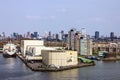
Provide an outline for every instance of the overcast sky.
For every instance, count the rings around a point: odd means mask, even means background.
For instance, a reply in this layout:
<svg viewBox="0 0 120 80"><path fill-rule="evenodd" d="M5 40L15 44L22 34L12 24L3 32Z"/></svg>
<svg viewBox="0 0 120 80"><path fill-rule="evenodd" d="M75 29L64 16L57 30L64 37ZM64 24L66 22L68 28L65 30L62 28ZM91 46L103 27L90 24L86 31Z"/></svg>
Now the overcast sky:
<svg viewBox="0 0 120 80"><path fill-rule="evenodd" d="M2 32L6 32L7 34L11 34L12 32L16 32L24 34L25 33L29 31L32 32L37 31L42 35L47 31L51 31L54 33L60 32L62 30L66 31L66 32L72 28L77 28L75 29L79 30L82 28L86 28L87 33L93 36L95 31L100 31L100 34L105 36L108 35L109 37L109 33L113 31L116 35L120 36L120 0L0 0L0 35Z"/></svg>

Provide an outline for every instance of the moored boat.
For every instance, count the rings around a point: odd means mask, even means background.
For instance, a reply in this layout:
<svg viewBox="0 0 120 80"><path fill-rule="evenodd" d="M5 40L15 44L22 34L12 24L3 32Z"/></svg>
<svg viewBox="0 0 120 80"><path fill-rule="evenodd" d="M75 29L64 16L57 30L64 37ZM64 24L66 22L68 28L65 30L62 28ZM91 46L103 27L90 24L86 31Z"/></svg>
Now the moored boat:
<svg viewBox="0 0 120 80"><path fill-rule="evenodd" d="M16 57L16 53L17 49L16 50L16 45L12 44L14 43L9 42L3 46L3 56L6 57Z"/></svg>

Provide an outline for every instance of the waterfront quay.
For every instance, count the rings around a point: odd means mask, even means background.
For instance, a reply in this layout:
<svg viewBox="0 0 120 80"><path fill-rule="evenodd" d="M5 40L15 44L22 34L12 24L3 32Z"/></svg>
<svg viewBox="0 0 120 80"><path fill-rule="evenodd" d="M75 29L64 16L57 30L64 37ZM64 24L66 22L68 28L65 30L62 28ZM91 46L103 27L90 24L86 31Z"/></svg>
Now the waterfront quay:
<svg viewBox="0 0 120 80"><path fill-rule="evenodd" d="M103 58L102 61L116 61L120 60L120 57L111 57L107 58Z"/></svg>
<svg viewBox="0 0 120 80"><path fill-rule="evenodd" d="M25 65L29 68L34 71L60 71L72 69L84 67L93 66L96 64L92 63L84 63L78 62L78 64L76 65L67 66L56 68L58 67L49 67L42 63L42 61L27 61L24 56L20 53L18 53L16 54Z"/></svg>

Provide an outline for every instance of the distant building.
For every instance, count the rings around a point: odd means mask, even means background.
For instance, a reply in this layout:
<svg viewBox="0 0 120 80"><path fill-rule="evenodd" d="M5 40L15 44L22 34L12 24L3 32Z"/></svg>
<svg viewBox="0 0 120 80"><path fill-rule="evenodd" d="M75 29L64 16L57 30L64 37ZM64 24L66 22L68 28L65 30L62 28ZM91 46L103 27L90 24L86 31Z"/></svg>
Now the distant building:
<svg viewBox="0 0 120 80"><path fill-rule="evenodd" d="M20 34L18 34L16 39L19 40L23 39L23 36Z"/></svg>
<svg viewBox="0 0 120 80"><path fill-rule="evenodd" d="M60 35L56 34L56 40L59 40L59 36Z"/></svg>
<svg viewBox="0 0 120 80"><path fill-rule="evenodd" d="M84 30L80 32L81 31L76 31L71 29L68 34L68 49L70 49L78 52L79 55L92 55L92 40L91 40L89 35L86 34L86 31L84 31L85 29Z"/></svg>
<svg viewBox="0 0 120 80"><path fill-rule="evenodd" d="M63 36L63 40L61 41L66 42L68 41L68 34L64 34Z"/></svg>
<svg viewBox="0 0 120 80"><path fill-rule="evenodd" d="M52 36L51 31L49 31L48 38L50 41L52 38Z"/></svg>
<svg viewBox="0 0 120 80"><path fill-rule="evenodd" d="M80 50L80 35L81 37L80 33L75 33L74 40L74 50L78 52L79 54Z"/></svg>
<svg viewBox="0 0 120 80"><path fill-rule="evenodd" d="M38 36L38 32L34 32L34 38L36 38L37 40Z"/></svg>
<svg viewBox="0 0 120 80"><path fill-rule="evenodd" d="M110 36L111 41L113 41L115 36L114 37L114 32L112 32L111 31Z"/></svg>
<svg viewBox="0 0 120 80"><path fill-rule="evenodd" d="M48 38L49 35L47 31L46 33L45 31L44 38Z"/></svg>
<svg viewBox="0 0 120 80"><path fill-rule="evenodd" d="M34 35L35 34L31 33L31 37L33 40L34 36Z"/></svg>
<svg viewBox="0 0 120 80"><path fill-rule="evenodd" d="M56 40L62 41L62 36L60 32L56 34L58 34L58 39Z"/></svg>
<svg viewBox="0 0 120 80"><path fill-rule="evenodd" d="M12 37L15 39L17 38L18 35L19 34L14 32Z"/></svg>
<svg viewBox="0 0 120 80"><path fill-rule="evenodd" d="M81 37L80 40L80 55L92 55L92 40L87 38Z"/></svg>
<svg viewBox="0 0 120 80"><path fill-rule="evenodd" d="M61 39L63 42L64 35L64 31L62 29L61 34Z"/></svg>
<svg viewBox="0 0 120 80"><path fill-rule="evenodd" d="M99 31L96 31L95 34L95 40L98 40L99 38Z"/></svg>
<svg viewBox="0 0 120 80"><path fill-rule="evenodd" d="M74 50L74 37L76 30L75 29L71 29L68 33L68 49L73 50Z"/></svg>
<svg viewBox="0 0 120 80"><path fill-rule="evenodd" d="M27 32L26 37L26 38L30 38L31 34L30 36L30 32Z"/></svg>
<svg viewBox="0 0 120 80"><path fill-rule="evenodd" d="M80 39L80 55L84 55L87 54L87 40L82 37Z"/></svg>
<svg viewBox="0 0 120 80"><path fill-rule="evenodd" d="M7 38L6 37L5 32L2 32L3 37L2 35L3 39Z"/></svg>
<svg viewBox="0 0 120 80"><path fill-rule="evenodd" d="M93 52L97 54L98 54L99 50L101 53L101 51L105 51L106 52L111 56L113 56L120 55L120 42L115 42L111 41L107 42L103 41L105 42L93 42Z"/></svg>

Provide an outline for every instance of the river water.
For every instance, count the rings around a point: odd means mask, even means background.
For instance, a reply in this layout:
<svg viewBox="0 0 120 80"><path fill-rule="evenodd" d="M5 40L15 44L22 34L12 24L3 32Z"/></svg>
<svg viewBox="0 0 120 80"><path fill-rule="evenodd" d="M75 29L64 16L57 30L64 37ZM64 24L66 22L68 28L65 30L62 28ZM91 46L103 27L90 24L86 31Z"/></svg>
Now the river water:
<svg viewBox="0 0 120 80"><path fill-rule="evenodd" d="M56 72L36 72L32 71L24 65L24 64L20 59L16 57L17 58L4 58L1 53L0 56L0 80L120 80L120 61L110 61L108 62L96 61L96 66L93 66L81 68L73 69L64 71Z"/></svg>

